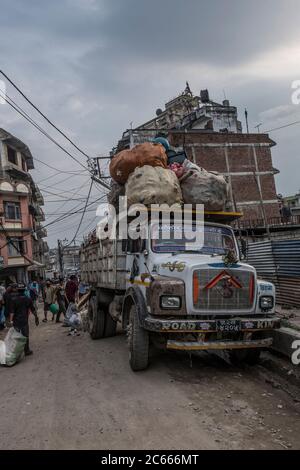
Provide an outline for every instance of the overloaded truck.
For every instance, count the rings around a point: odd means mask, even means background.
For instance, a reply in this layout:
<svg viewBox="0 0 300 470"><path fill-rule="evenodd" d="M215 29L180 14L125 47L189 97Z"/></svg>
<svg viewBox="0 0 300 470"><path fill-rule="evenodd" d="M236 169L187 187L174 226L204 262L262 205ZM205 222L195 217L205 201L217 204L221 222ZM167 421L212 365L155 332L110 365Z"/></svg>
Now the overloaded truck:
<svg viewBox="0 0 300 470"><path fill-rule="evenodd" d="M275 290L273 284L258 279L255 268L243 262L239 247L230 222L243 214L233 211L231 192L225 177L205 170L187 158L184 149L172 148L166 138L158 137L152 140L121 151L112 158L110 164L110 173L112 180L108 201L116 210L121 197L126 196L128 206L142 205L141 211L147 214L143 219L143 237L113 237L105 239L94 235L87 238L81 249L81 274L84 281L91 285L88 313L89 332L93 339L103 338L115 335L118 321L127 333L129 346L129 362L134 371L145 369L149 364L149 345L180 351L219 350L228 351L232 362L244 361L251 364L257 362L262 348L272 345L272 330L279 327L279 320L275 315ZM167 221L161 210L163 203L167 208L176 207L175 211L170 211ZM190 243L197 230L201 232L201 243ZM130 217L126 211L126 229L130 224ZM184 214L187 207L192 216L186 219ZM205 224L197 225L200 214ZM158 214L152 210L159 205Z"/></svg>
<svg viewBox="0 0 300 470"><path fill-rule="evenodd" d="M171 219L168 226L156 217L148 217L146 239L128 240L114 239L99 240L96 236L86 240L81 249L81 275L83 280L92 286L88 309L88 327L92 340L115 336L118 321L127 333L129 349L129 360L132 370L137 371L148 367L150 345L179 351L227 350L232 361L254 364L258 361L261 350L272 345L272 330L279 327L280 320L275 316L275 288L271 283L258 279L255 268L242 261L241 251L231 227L224 223L241 214L218 211L209 211L204 214L205 221L203 228L204 242L201 249L195 249L182 232L178 232L175 219ZM192 218L190 230L194 230Z"/></svg>

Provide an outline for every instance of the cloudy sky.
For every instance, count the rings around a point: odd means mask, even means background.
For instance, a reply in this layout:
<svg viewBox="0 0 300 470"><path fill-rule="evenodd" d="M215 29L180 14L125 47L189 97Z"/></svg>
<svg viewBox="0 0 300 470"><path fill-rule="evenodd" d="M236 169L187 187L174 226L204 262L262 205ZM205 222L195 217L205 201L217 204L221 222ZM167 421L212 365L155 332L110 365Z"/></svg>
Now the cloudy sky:
<svg viewBox="0 0 300 470"><path fill-rule="evenodd" d="M105 155L132 121L135 126L153 117L155 110L184 89L186 79L195 93L204 88L209 88L212 99L221 101L225 95L237 107L242 121L245 107L248 111L251 132L258 123L264 131L300 120L300 106L292 103L292 82L300 79L300 30L298 22L300 7L299 0L153 0L149 1L137 0L0 0L0 68L15 81L39 108L91 156ZM7 105L0 106L0 126L24 140L31 149L33 156L53 166L55 171L36 161L32 175L44 191L45 201L46 224L73 207L82 205L89 188L88 176L79 171L81 167L63 153ZM282 172L276 178L278 192L291 195L300 189L299 124L269 134L278 143L273 152L274 165ZM7 94L14 100L54 137L85 164L85 159L39 117L11 87L7 85ZM49 245L54 246L58 237L72 239L81 215L77 215L48 227ZM91 209L84 220L78 236L93 226L95 215ZM99 188L92 191L91 201L100 195ZM74 202L65 201L73 195Z"/></svg>

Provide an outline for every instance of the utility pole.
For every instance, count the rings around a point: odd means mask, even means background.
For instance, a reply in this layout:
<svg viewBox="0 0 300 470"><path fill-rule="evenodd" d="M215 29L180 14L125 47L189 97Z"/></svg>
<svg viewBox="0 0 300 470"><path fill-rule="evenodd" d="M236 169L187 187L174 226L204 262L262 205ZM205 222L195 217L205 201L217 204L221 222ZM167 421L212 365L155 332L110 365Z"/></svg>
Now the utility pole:
<svg viewBox="0 0 300 470"><path fill-rule="evenodd" d="M245 110L245 117L246 123L247 133L249 134L248 118L248 112L246 108Z"/></svg>
<svg viewBox="0 0 300 470"><path fill-rule="evenodd" d="M64 275L63 257L62 243L61 240L58 239L57 241L58 245L58 258L59 268L60 276L63 277Z"/></svg>
<svg viewBox="0 0 300 470"><path fill-rule="evenodd" d="M260 123L254 127L257 128L258 133L260 133L260 128L262 125L262 123Z"/></svg>

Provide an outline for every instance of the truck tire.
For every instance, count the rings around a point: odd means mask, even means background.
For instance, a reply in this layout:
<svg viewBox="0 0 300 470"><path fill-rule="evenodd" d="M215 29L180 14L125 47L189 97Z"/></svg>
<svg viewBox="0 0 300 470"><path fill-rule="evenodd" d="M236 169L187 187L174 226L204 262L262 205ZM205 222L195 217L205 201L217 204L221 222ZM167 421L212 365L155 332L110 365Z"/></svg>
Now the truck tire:
<svg viewBox="0 0 300 470"><path fill-rule="evenodd" d="M117 322L112 318L108 311L105 314L105 320L104 337L112 337L116 335Z"/></svg>
<svg viewBox="0 0 300 470"><path fill-rule="evenodd" d="M88 314L89 332L92 339L99 339L104 337L105 325L105 312L99 308L96 295L89 300Z"/></svg>
<svg viewBox="0 0 300 470"><path fill-rule="evenodd" d="M229 356L230 360L233 365L240 365L244 363L250 365L255 365L259 362L261 351L261 349L257 348L250 348L252 349L247 349L233 350L229 351Z"/></svg>
<svg viewBox="0 0 300 470"><path fill-rule="evenodd" d="M129 361L132 371L138 371L143 370L147 368L149 363L149 333L144 329L140 326L139 321L137 309L135 305L132 305L129 315L128 337L129 343Z"/></svg>

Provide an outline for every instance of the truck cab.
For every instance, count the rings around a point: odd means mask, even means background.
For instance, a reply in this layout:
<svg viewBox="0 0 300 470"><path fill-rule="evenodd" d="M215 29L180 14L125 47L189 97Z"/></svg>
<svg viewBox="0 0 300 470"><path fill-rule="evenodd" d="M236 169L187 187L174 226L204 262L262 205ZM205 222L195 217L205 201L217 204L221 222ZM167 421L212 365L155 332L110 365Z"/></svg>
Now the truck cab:
<svg viewBox="0 0 300 470"><path fill-rule="evenodd" d="M201 247L190 243L190 239L172 222L168 225L148 219L146 239L108 240L98 241L97 247L84 246L82 250L82 278L93 286L89 309L90 334L94 338L114 335L117 321L121 322L123 329L127 332L129 348L129 361L133 370L142 370L148 366L150 338L153 345L171 350L195 351L204 350L226 350L233 362L257 363L262 348L266 348L272 345L272 329L280 327L280 321L275 315L275 288L273 284L258 279L255 268L242 261L238 244L232 228L228 225L210 220L206 220L203 227L203 242ZM115 279L119 275L118 284L111 285L102 277L108 268L106 279L115 272ZM101 269L101 273L92 280L91 271L97 274ZM90 259L92 251L94 263L92 267ZM192 222L190 230L194 230Z"/></svg>

